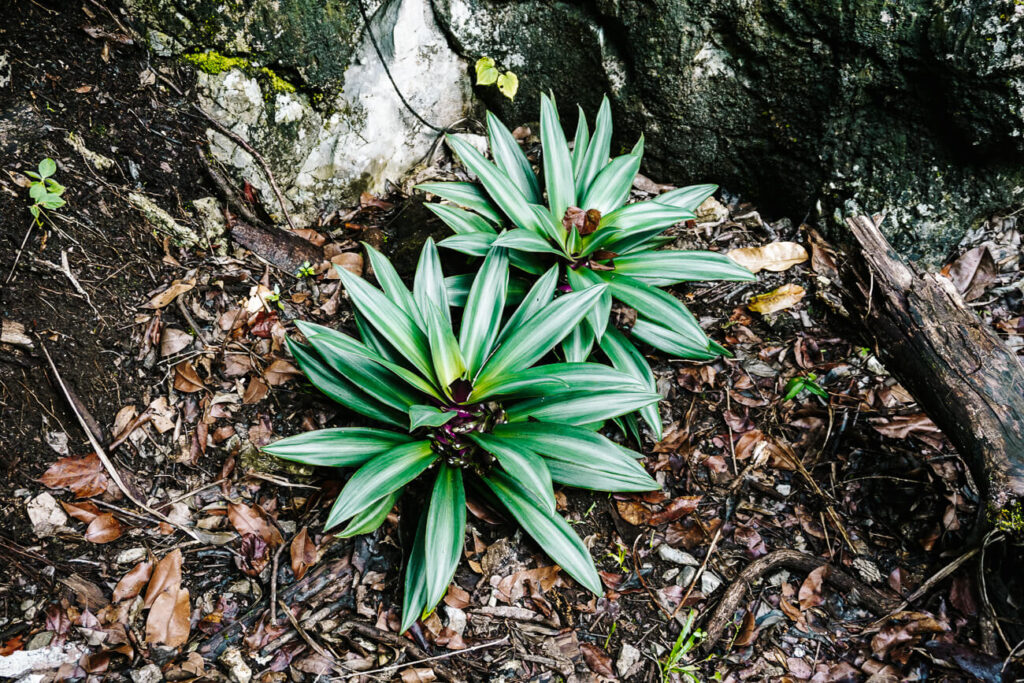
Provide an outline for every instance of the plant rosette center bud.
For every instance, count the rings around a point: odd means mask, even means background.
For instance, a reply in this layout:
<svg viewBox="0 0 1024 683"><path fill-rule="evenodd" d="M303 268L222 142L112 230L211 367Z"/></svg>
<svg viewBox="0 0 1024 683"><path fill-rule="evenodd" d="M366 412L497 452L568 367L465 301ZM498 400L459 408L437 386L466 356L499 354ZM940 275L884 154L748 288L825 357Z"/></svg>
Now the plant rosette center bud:
<svg viewBox="0 0 1024 683"><path fill-rule="evenodd" d="M472 470L481 475L485 475L495 463L495 457L481 449L467 436L472 433L487 433L497 424L505 422L504 411L495 403L466 405L440 406L441 411L456 414L442 426L429 428L429 437L432 448L449 466Z"/></svg>

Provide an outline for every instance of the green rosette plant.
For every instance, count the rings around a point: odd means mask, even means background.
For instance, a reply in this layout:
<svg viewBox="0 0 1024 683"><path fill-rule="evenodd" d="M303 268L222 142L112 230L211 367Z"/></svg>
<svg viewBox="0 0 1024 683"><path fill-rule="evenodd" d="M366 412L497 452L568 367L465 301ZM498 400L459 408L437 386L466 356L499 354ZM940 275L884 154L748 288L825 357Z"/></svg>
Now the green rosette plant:
<svg viewBox="0 0 1024 683"><path fill-rule="evenodd" d="M339 534L344 537L371 532L381 524L404 491L422 475L431 480L429 502L422 513L406 570L402 630L433 610L446 592L462 555L466 519L465 486L473 486L487 498L504 507L566 573L598 595L602 584L585 545L555 509L554 483L601 491L649 491L659 486L636 460L641 456L597 432L602 422L658 402L660 396L630 375L601 364L583 362L539 364L594 307L608 288L602 283L557 296L558 268L551 268L525 293L517 307L509 304L509 250L491 249L469 287L462 310L451 305L435 244L429 239L421 252L411 292L383 254L366 247L380 289L339 267L338 272L353 305L358 337L312 323L296 321L307 343L288 339L289 349L306 377L328 397L382 426L328 428L281 439L262 449L278 457L311 465L357 468L330 509L325 528L348 522Z"/></svg>
<svg viewBox="0 0 1024 683"><path fill-rule="evenodd" d="M592 136L581 108L574 144L570 150L553 101L542 94L540 117L543 185L509 130L489 111L487 117L492 163L460 136L448 135L446 141L479 182L440 182L416 186L453 204L431 203L425 205L456 233L438 244L478 258L496 247L508 249L513 266L535 276L546 271L553 262L559 269L560 285L572 291L603 283L607 288L586 318L561 344L565 360L582 361L589 357L596 343L616 368L629 373L654 391L654 379L646 360L618 330L608 324L613 298L638 312L629 332L633 337L677 358L706 360L728 352L708 337L683 302L659 288L688 281L719 280L752 280L755 276L723 254L707 251L660 250L674 239L661 234L676 223L695 218L694 210L718 188L714 185L697 185L673 190L648 201L626 204L643 155L643 138L626 154L610 159L612 120L607 97L600 108ZM658 439L661 435L661 422L655 405L641 412ZM465 290L465 281L452 283L454 290Z"/></svg>

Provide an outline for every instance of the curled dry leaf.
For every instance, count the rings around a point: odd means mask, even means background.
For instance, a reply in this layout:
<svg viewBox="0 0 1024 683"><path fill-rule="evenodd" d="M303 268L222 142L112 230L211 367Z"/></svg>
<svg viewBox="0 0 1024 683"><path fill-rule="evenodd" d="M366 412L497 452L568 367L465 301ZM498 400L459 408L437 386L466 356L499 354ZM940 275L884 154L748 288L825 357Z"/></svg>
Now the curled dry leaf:
<svg viewBox="0 0 1024 683"><path fill-rule="evenodd" d="M600 676L607 678L615 678L615 674L612 664L612 659L602 648L590 643L584 642L580 644L580 650L589 669Z"/></svg>
<svg viewBox="0 0 1024 683"><path fill-rule="evenodd" d="M792 242L776 242L762 246L733 249L727 253L730 258L754 273L764 270L775 272L781 272L808 260L808 253L802 245Z"/></svg>
<svg viewBox="0 0 1024 683"><path fill-rule="evenodd" d="M801 286L793 284L786 284L768 293L755 296L748 305L749 310L763 314L770 314L794 306L804 298L806 292Z"/></svg>
<svg viewBox="0 0 1024 683"><path fill-rule="evenodd" d="M203 380L201 380L191 362L185 361L175 365L174 389L186 393L192 393L204 390Z"/></svg>
<svg viewBox="0 0 1024 683"><path fill-rule="evenodd" d="M266 520L260 508L256 507L251 507L242 503L237 504L231 503L228 507L228 518L232 525L241 535L252 534L262 539L267 545L275 547L283 543L283 538L277 528Z"/></svg>
<svg viewBox="0 0 1024 683"><path fill-rule="evenodd" d="M251 405L259 402L264 399L269 391L268 385L259 377L254 377L249 382L246 387L242 400L243 404Z"/></svg>
<svg viewBox="0 0 1024 683"><path fill-rule="evenodd" d="M824 603L824 598L822 594L822 590L824 582L831 573L831 567L828 565L822 565L808 574L801 586L798 593L798 599L801 610L806 610L820 605Z"/></svg>
<svg viewBox="0 0 1024 683"><path fill-rule="evenodd" d="M972 301L978 298L997 281L998 268L987 246L983 245L974 248L961 255L955 262L943 269L942 274L947 276L954 284L966 301Z"/></svg>
<svg viewBox="0 0 1024 683"><path fill-rule="evenodd" d="M100 513L99 508L94 504L88 501L84 501L77 503L69 503L61 500L61 505L68 514L75 519L83 522L87 524L91 523Z"/></svg>
<svg viewBox="0 0 1024 683"><path fill-rule="evenodd" d="M90 542L100 544L108 543L120 537L122 533L123 528L119 521L110 512L97 515L89 524L85 533L85 539Z"/></svg>
<svg viewBox="0 0 1024 683"><path fill-rule="evenodd" d="M295 536L291 544L290 550L291 560L291 567L296 579L301 579L310 567L316 563L317 557L317 547L308 534L308 529L304 526L299 533Z"/></svg>
<svg viewBox="0 0 1024 683"><path fill-rule="evenodd" d="M79 498L85 498L102 494L108 487L108 477L98 456L93 453L80 458L74 457L62 458L49 467L39 480L50 489L67 488Z"/></svg>
<svg viewBox="0 0 1024 683"><path fill-rule="evenodd" d="M180 280L174 280L168 288L157 294L147 303L143 306L144 308L159 309L168 305L174 301L180 295L191 290L195 285L195 280L191 279L186 281Z"/></svg>
<svg viewBox="0 0 1024 683"><path fill-rule="evenodd" d="M331 257L330 262L332 266L337 266L359 276L363 275L364 264L362 255L357 252L344 252ZM339 275L333 267L326 272L326 279L331 280L341 279Z"/></svg>
<svg viewBox="0 0 1024 683"><path fill-rule="evenodd" d="M147 560L139 563L134 567L119 580L113 591L113 601L117 602L128 599L134 598L140 594L144 586L148 583L153 572L153 563Z"/></svg>

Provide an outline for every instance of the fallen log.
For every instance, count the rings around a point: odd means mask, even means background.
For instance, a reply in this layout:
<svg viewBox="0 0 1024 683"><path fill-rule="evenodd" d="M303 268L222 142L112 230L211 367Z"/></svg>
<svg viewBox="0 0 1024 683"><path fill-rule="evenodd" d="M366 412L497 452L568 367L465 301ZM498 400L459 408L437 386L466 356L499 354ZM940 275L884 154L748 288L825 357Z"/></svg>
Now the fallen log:
<svg viewBox="0 0 1024 683"><path fill-rule="evenodd" d="M875 353L949 439L964 459L982 494L988 523L1010 523L1024 498L1024 369L1016 355L966 305L951 281L941 275L921 272L901 260L871 218L864 216L846 219L853 237L845 252L838 252L836 260L844 306L873 343Z"/></svg>

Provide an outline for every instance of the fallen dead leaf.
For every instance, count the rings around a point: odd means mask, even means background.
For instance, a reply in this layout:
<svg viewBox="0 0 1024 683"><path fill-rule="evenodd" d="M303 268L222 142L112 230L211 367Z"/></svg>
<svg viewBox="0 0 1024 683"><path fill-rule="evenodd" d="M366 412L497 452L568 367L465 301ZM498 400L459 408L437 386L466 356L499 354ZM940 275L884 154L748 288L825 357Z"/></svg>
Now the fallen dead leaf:
<svg viewBox="0 0 1024 683"><path fill-rule="evenodd" d="M94 453L80 458L72 457L62 458L49 467L40 479L41 483L52 489L61 488L67 488L79 498L85 498L98 495L106 491L108 484L108 477L98 456Z"/></svg>
<svg viewBox="0 0 1024 683"><path fill-rule="evenodd" d="M249 382L246 387L242 400L243 404L251 405L259 402L265 398L269 391L268 385L259 377L254 377Z"/></svg>
<svg viewBox="0 0 1024 683"><path fill-rule="evenodd" d="M277 386L291 380L302 376L301 371L290 362L282 359L277 359L270 364L265 371L264 375L267 383L271 386Z"/></svg>
<svg viewBox="0 0 1024 683"><path fill-rule="evenodd" d="M981 246L973 248L962 255L954 262L942 270L942 274L947 276L954 284L959 292L963 295L965 301L972 301L978 298L997 281L998 269L994 260L987 246Z"/></svg>
<svg viewBox="0 0 1024 683"><path fill-rule="evenodd" d="M160 352L163 357L174 355L187 348L193 343L194 339L190 334L177 328L165 327L161 335L161 342Z"/></svg>
<svg viewBox="0 0 1024 683"><path fill-rule="evenodd" d="M146 639L148 643L165 645L169 647L179 647L187 642L190 631L190 614L189 593L188 589L179 589L175 591L169 591L160 593L150 609L146 624Z"/></svg>
<svg viewBox="0 0 1024 683"><path fill-rule="evenodd" d="M344 252L334 256L330 259L330 263L334 266L342 268L352 273L360 276L363 274L364 264L362 255L357 252ZM336 280L341 278L336 270L332 267L326 271L325 279L330 280Z"/></svg>
<svg viewBox="0 0 1024 683"><path fill-rule="evenodd" d="M800 609L805 610L818 606L824 603L824 598L822 594L823 583L830 573L831 569L829 565L822 565L808 574L807 578L803 582L799 590L798 597Z"/></svg>
<svg viewBox="0 0 1024 683"><path fill-rule="evenodd" d="M257 536L270 546L275 547L283 543L283 538L277 528L266 520L260 508L256 507L251 507L243 503L230 503L228 507L228 518L232 525L241 535L252 534Z"/></svg>
<svg viewBox="0 0 1024 683"><path fill-rule="evenodd" d="M584 642L580 644L580 650L583 656L585 662L590 670L602 677L611 678L615 678L615 674L612 663L611 657L601 648L591 643Z"/></svg>
<svg viewBox="0 0 1024 683"><path fill-rule="evenodd" d="M316 563L317 559L317 546L309 537L307 528L303 527L293 540L290 547L291 563L291 567L296 579L301 579L312 565Z"/></svg>
<svg viewBox="0 0 1024 683"><path fill-rule="evenodd" d="M195 285L195 278L187 280L174 280L168 288L152 297L142 308L160 309L170 304L180 295L193 289Z"/></svg>
<svg viewBox="0 0 1024 683"><path fill-rule="evenodd" d="M184 361L175 366L174 388L179 391L186 393L192 393L204 390L204 385L190 361Z"/></svg>
<svg viewBox="0 0 1024 683"><path fill-rule="evenodd" d="M176 592L180 587L181 579L182 557L181 551L176 549L162 558L154 568L144 600L144 607L150 608L154 603L158 595L168 592Z"/></svg>
<svg viewBox="0 0 1024 683"><path fill-rule="evenodd" d="M61 500L61 505L68 514L72 517L87 524L91 523L100 513L99 508L93 503L86 501L75 503L69 503Z"/></svg>
<svg viewBox="0 0 1024 683"><path fill-rule="evenodd" d="M804 298L806 292L803 287L793 284L786 284L770 292L753 297L747 307L752 311L764 314L770 314L794 306Z"/></svg>
<svg viewBox="0 0 1024 683"><path fill-rule="evenodd" d="M808 260L808 253L802 245L792 242L775 242L762 246L733 249L727 254L730 258L754 273L764 270L775 272L782 272L798 264Z"/></svg>
<svg viewBox="0 0 1024 683"><path fill-rule="evenodd" d="M119 580L113 591L113 601L117 602L128 599L132 599L140 594L144 586L148 583L153 572L153 563L147 560L139 563L134 567Z"/></svg>
<svg viewBox="0 0 1024 683"><path fill-rule="evenodd" d="M123 530L122 526L118 520L110 512L97 515L89 524L85 533L85 539L90 542L100 544L108 543L120 537Z"/></svg>

